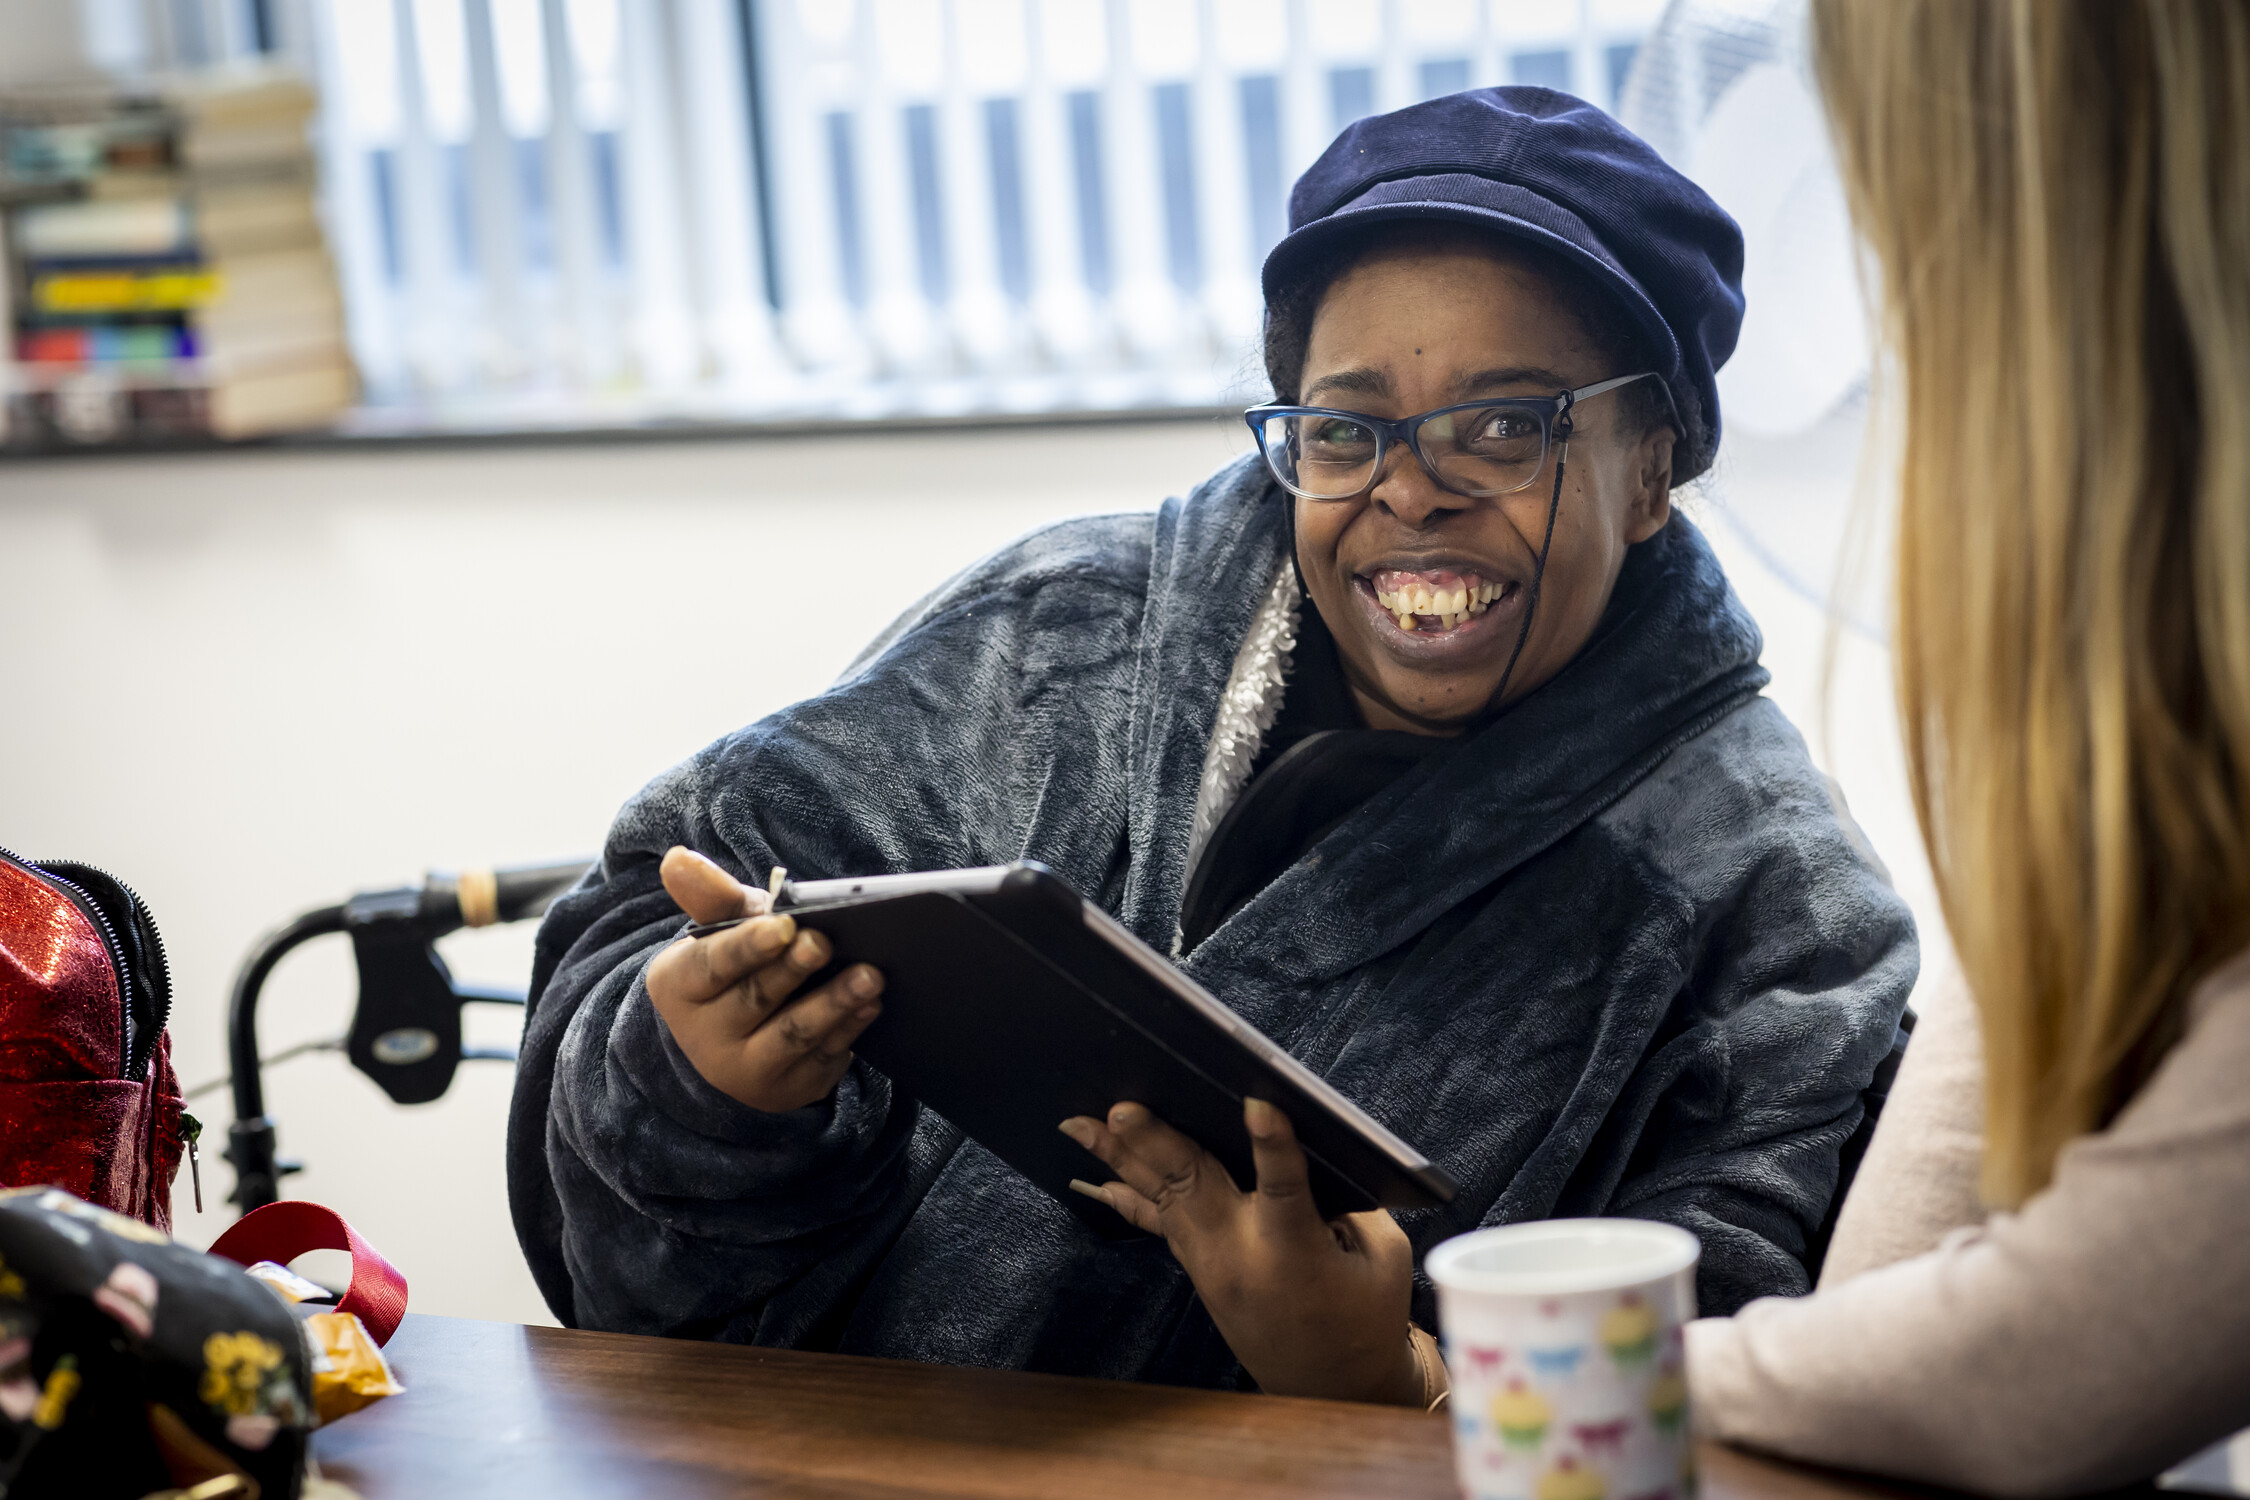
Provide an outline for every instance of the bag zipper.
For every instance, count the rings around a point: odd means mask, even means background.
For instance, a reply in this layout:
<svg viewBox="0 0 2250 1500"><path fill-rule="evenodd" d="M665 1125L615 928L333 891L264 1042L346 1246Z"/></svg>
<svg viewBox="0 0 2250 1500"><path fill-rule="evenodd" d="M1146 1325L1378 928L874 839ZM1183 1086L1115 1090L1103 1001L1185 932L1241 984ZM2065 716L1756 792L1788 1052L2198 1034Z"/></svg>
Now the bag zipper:
<svg viewBox="0 0 2250 1500"><path fill-rule="evenodd" d="M66 896L94 928L110 957L119 988L121 1030L127 1043L121 1076L129 1081L138 1080L147 1068L158 1038L168 1023L172 991L167 956L152 914L134 890L109 872L81 861L60 861L108 881L128 898L135 921L136 935L145 937L145 965L138 973L148 980L155 1001L153 1025L137 1027L133 1013L136 970L113 923L92 895L76 882L0 846L0 857Z"/></svg>
<svg viewBox="0 0 2250 1500"><path fill-rule="evenodd" d="M151 909L130 885L107 870L83 861L63 860L36 865L45 875L84 888L83 881L73 882L71 876L58 873L58 865L105 882L127 898L139 957L127 965L129 975L147 984L153 1002L148 1026L134 1037L130 1077L138 1077L149 1066L158 1040L168 1025L172 999L172 988L167 951Z"/></svg>
<svg viewBox="0 0 2250 1500"><path fill-rule="evenodd" d="M190 1166L193 1185L195 1211L200 1215L204 1210L200 1179L199 1141L203 1128L201 1120L192 1114L182 1111L180 1118L180 1128Z"/></svg>

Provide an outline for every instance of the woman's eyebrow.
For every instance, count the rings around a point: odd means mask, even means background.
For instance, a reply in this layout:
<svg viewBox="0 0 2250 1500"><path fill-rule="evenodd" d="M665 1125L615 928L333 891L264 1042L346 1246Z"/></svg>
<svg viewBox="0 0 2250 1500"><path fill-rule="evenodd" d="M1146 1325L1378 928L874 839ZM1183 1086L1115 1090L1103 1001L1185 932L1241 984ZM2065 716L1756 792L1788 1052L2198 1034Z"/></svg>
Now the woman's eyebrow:
<svg viewBox="0 0 2250 1500"><path fill-rule="evenodd" d="M1327 375L1305 388L1303 395L1308 402L1317 392L1331 391L1386 398L1393 393L1388 375L1376 368L1361 366Z"/></svg>
<svg viewBox="0 0 2250 1500"><path fill-rule="evenodd" d="M1467 376L1456 382L1455 390L1464 396L1488 391L1502 387L1538 386L1548 390L1570 389L1570 382L1558 372L1542 367L1510 366L1489 369Z"/></svg>

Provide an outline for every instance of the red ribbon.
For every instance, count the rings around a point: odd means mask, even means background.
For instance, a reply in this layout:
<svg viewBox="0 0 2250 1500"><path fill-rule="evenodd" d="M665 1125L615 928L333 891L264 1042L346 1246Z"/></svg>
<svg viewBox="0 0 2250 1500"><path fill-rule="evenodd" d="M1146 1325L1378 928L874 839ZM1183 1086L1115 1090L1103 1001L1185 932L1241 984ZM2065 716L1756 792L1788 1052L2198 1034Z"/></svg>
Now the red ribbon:
<svg viewBox="0 0 2250 1500"><path fill-rule="evenodd" d="M246 1266L263 1260L284 1264L311 1250L344 1250L351 1254L352 1278L338 1304L338 1310L356 1314L378 1346L388 1343L407 1309L407 1280L383 1255L332 1209L304 1200L280 1200L250 1212L225 1231L210 1247L211 1252Z"/></svg>

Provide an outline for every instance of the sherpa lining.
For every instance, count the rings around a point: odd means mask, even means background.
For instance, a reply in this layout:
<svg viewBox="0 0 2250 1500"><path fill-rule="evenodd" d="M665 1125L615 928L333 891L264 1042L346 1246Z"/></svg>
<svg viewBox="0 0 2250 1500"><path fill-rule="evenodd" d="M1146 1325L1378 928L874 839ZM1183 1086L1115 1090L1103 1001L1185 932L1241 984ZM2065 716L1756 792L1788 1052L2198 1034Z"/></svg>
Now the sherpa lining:
<svg viewBox="0 0 2250 1500"><path fill-rule="evenodd" d="M1285 557L1237 653L1221 697L1202 773L1192 824L1186 869L1190 878L1211 835L1242 790L1281 707L1298 635L1301 597L1293 562Z"/></svg>

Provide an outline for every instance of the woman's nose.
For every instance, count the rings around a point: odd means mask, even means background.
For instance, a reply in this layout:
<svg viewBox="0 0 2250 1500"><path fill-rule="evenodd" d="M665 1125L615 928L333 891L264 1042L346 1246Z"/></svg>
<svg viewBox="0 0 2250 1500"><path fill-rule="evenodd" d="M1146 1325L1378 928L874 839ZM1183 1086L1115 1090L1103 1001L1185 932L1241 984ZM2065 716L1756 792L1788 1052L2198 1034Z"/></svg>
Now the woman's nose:
<svg viewBox="0 0 2250 1500"><path fill-rule="evenodd" d="M1465 508L1473 502L1440 486L1413 452L1402 443L1393 445L1369 493L1371 501L1393 514L1403 524L1416 530L1443 518L1444 514Z"/></svg>

